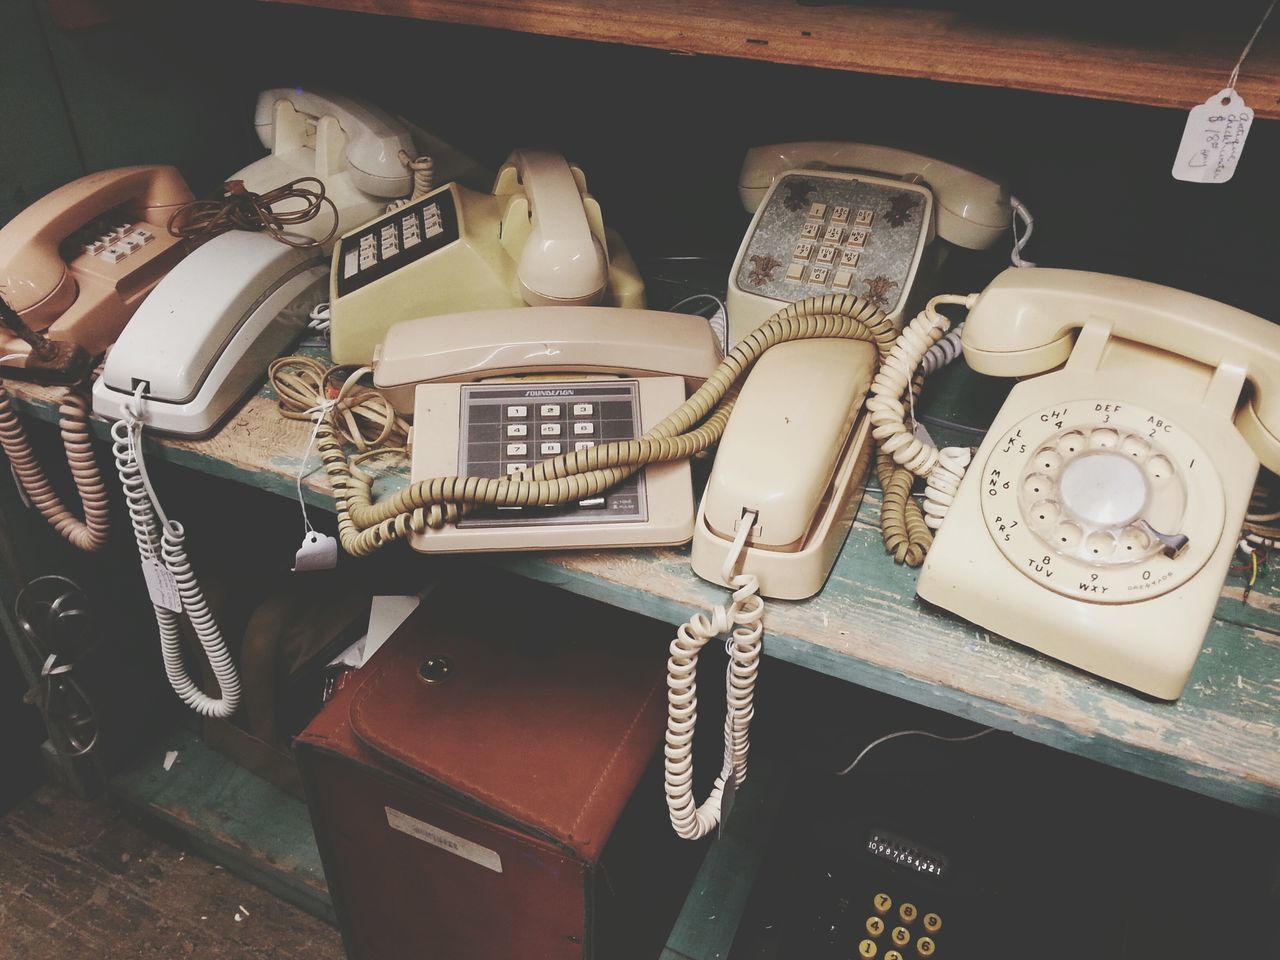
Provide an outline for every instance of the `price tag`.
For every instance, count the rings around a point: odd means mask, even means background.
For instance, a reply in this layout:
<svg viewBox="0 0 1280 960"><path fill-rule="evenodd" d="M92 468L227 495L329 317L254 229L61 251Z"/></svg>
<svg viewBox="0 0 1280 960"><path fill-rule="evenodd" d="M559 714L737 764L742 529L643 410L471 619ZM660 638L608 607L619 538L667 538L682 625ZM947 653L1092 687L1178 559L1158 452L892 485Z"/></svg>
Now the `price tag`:
<svg viewBox="0 0 1280 960"><path fill-rule="evenodd" d="M305 534L301 545L296 554L294 572L302 572L336 568L338 543L334 537L311 530Z"/></svg>
<svg viewBox="0 0 1280 960"><path fill-rule="evenodd" d="M159 560L150 559L142 561L142 570L151 601L154 606L179 614L183 612L182 602L177 583L173 575Z"/></svg>
<svg viewBox="0 0 1280 960"><path fill-rule="evenodd" d="M1233 177L1253 118L1253 112L1234 89L1227 87L1190 111L1172 170L1173 177L1182 181L1205 183L1225 183Z"/></svg>

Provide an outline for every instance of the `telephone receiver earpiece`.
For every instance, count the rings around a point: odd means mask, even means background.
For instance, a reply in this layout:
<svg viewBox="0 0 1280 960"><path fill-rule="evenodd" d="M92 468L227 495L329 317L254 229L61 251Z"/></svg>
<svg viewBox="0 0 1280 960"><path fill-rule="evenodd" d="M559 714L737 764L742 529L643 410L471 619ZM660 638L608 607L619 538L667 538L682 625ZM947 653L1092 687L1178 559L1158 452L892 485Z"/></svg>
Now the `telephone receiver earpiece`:
<svg viewBox="0 0 1280 960"><path fill-rule="evenodd" d="M976 372L999 377L1020 377L1042 373L1065 363L1075 347L1078 332L1088 324L1106 323L1113 338L1140 344L1188 358L1211 368L1236 367L1246 383L1246 395L1234 421L1265 467L1280 472L1280 333L1274 324L1262 318L1195 294L1129 278L1054 268L1008 268L985 289L966 318L962 341L966 362Z"/></svg>

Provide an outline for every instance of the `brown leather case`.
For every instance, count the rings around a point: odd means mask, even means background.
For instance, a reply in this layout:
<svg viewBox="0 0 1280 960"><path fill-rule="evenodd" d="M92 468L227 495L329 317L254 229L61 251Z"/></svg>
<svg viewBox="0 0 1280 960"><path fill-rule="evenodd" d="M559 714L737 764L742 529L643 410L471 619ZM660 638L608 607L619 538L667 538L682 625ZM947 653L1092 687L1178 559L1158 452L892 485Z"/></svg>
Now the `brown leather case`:
<svg viewBox="0 0 1280 960"><path fill-rule="evenodd" d="M327 878L349 956L361 960L524 958L657 957L695 862L668 827L661 785L651 764L665 726L665 656L672 628L556 591L507 585L477 598L428 599L361 672L363 679L342 689L294 743ZM651 780L627 809L647 767Z"/></svg>

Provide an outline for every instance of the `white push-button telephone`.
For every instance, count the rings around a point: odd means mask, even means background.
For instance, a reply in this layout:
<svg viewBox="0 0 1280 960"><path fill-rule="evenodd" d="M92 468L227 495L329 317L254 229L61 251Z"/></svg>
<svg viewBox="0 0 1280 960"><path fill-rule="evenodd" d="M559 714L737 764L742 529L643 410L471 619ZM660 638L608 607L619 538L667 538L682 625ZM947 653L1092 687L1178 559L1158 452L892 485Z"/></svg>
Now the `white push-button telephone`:
<svg viewBox="0 0 1280 960"><path fill-rule="evenodd" d="M850 143L801 142L755 147L747 152L738 183L743 206L755 215L741 245L729 279L727 304L731 342L739 340L786 303L831 293L859 295L874 302L899 326L920 272L938 265L944 246L932 244L935 237L969 249L989 249L1011 225L1011 198L1004 186L950 164L924 156L880 146Z"/></svg>
<svg viewBox="0 0 1280 960"><path fill-rule="evenodd" d="M1026 376L1053 371L1016 384L964 476L920 575L919 596L1020 643L1165 700L1179 697L1198 653L1218 599L1261 459L1272 470L1280 469L1280 332L1264 319L1198 296L1136 280L1083 272L1039 268L1004 272L974 301L963 331L964 358L975 371L998 376Z"/></svg>
<svg viewBox="0 0 1280 960"><path fill-rule="evenodd" d="M608 305L632 308L644 307L644 286L635 264L616 232L605 229L599 203L587 191L585 175L558 154L521 149L499 171L491 194L482 194L451 182L343 236L334 249L331 284L331 353L337 363L367 363L394 323L426 316L529 305Z"/></svg>

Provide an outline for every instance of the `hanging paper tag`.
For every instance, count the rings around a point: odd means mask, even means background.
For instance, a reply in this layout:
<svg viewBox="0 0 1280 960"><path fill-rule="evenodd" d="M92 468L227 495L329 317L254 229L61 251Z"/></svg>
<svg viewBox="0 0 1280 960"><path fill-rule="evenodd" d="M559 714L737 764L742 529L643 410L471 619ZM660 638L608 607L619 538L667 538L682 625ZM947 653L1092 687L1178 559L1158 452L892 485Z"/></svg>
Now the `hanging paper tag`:
<svg viewBox="0 0 1280 960"><path fill-rule="evenodd" d="M1172 171L1173 177L1182 181L1206 183L1225 183L1232 178L1253 118L1253 112L1234 89L1227 87L1190 111Z"/></svg>
<svg viewBox="0 0 1280 960"><path fill-rule="evenodd" d="M33 509L33 504L23 484L20 480L13 464L11 462L10 466L12 477L19 496L22 502L27 509Z"/></svg>
<svg viewBox="0 0 1280 960"><path fill-rule="evenodd" d="M301 545L296 554L294 572L302 572L336 568L337 558L337 541L333 537L311 530L305 534Z"/></svg>
<svg viewBox="0 0 1280 960"><path fill-rule="evenodd" d="M142 570L151 601L155 606L174 613L183 613L181 598L176 580L171 572L159 561L155 559L142 560Z"/></svg>

